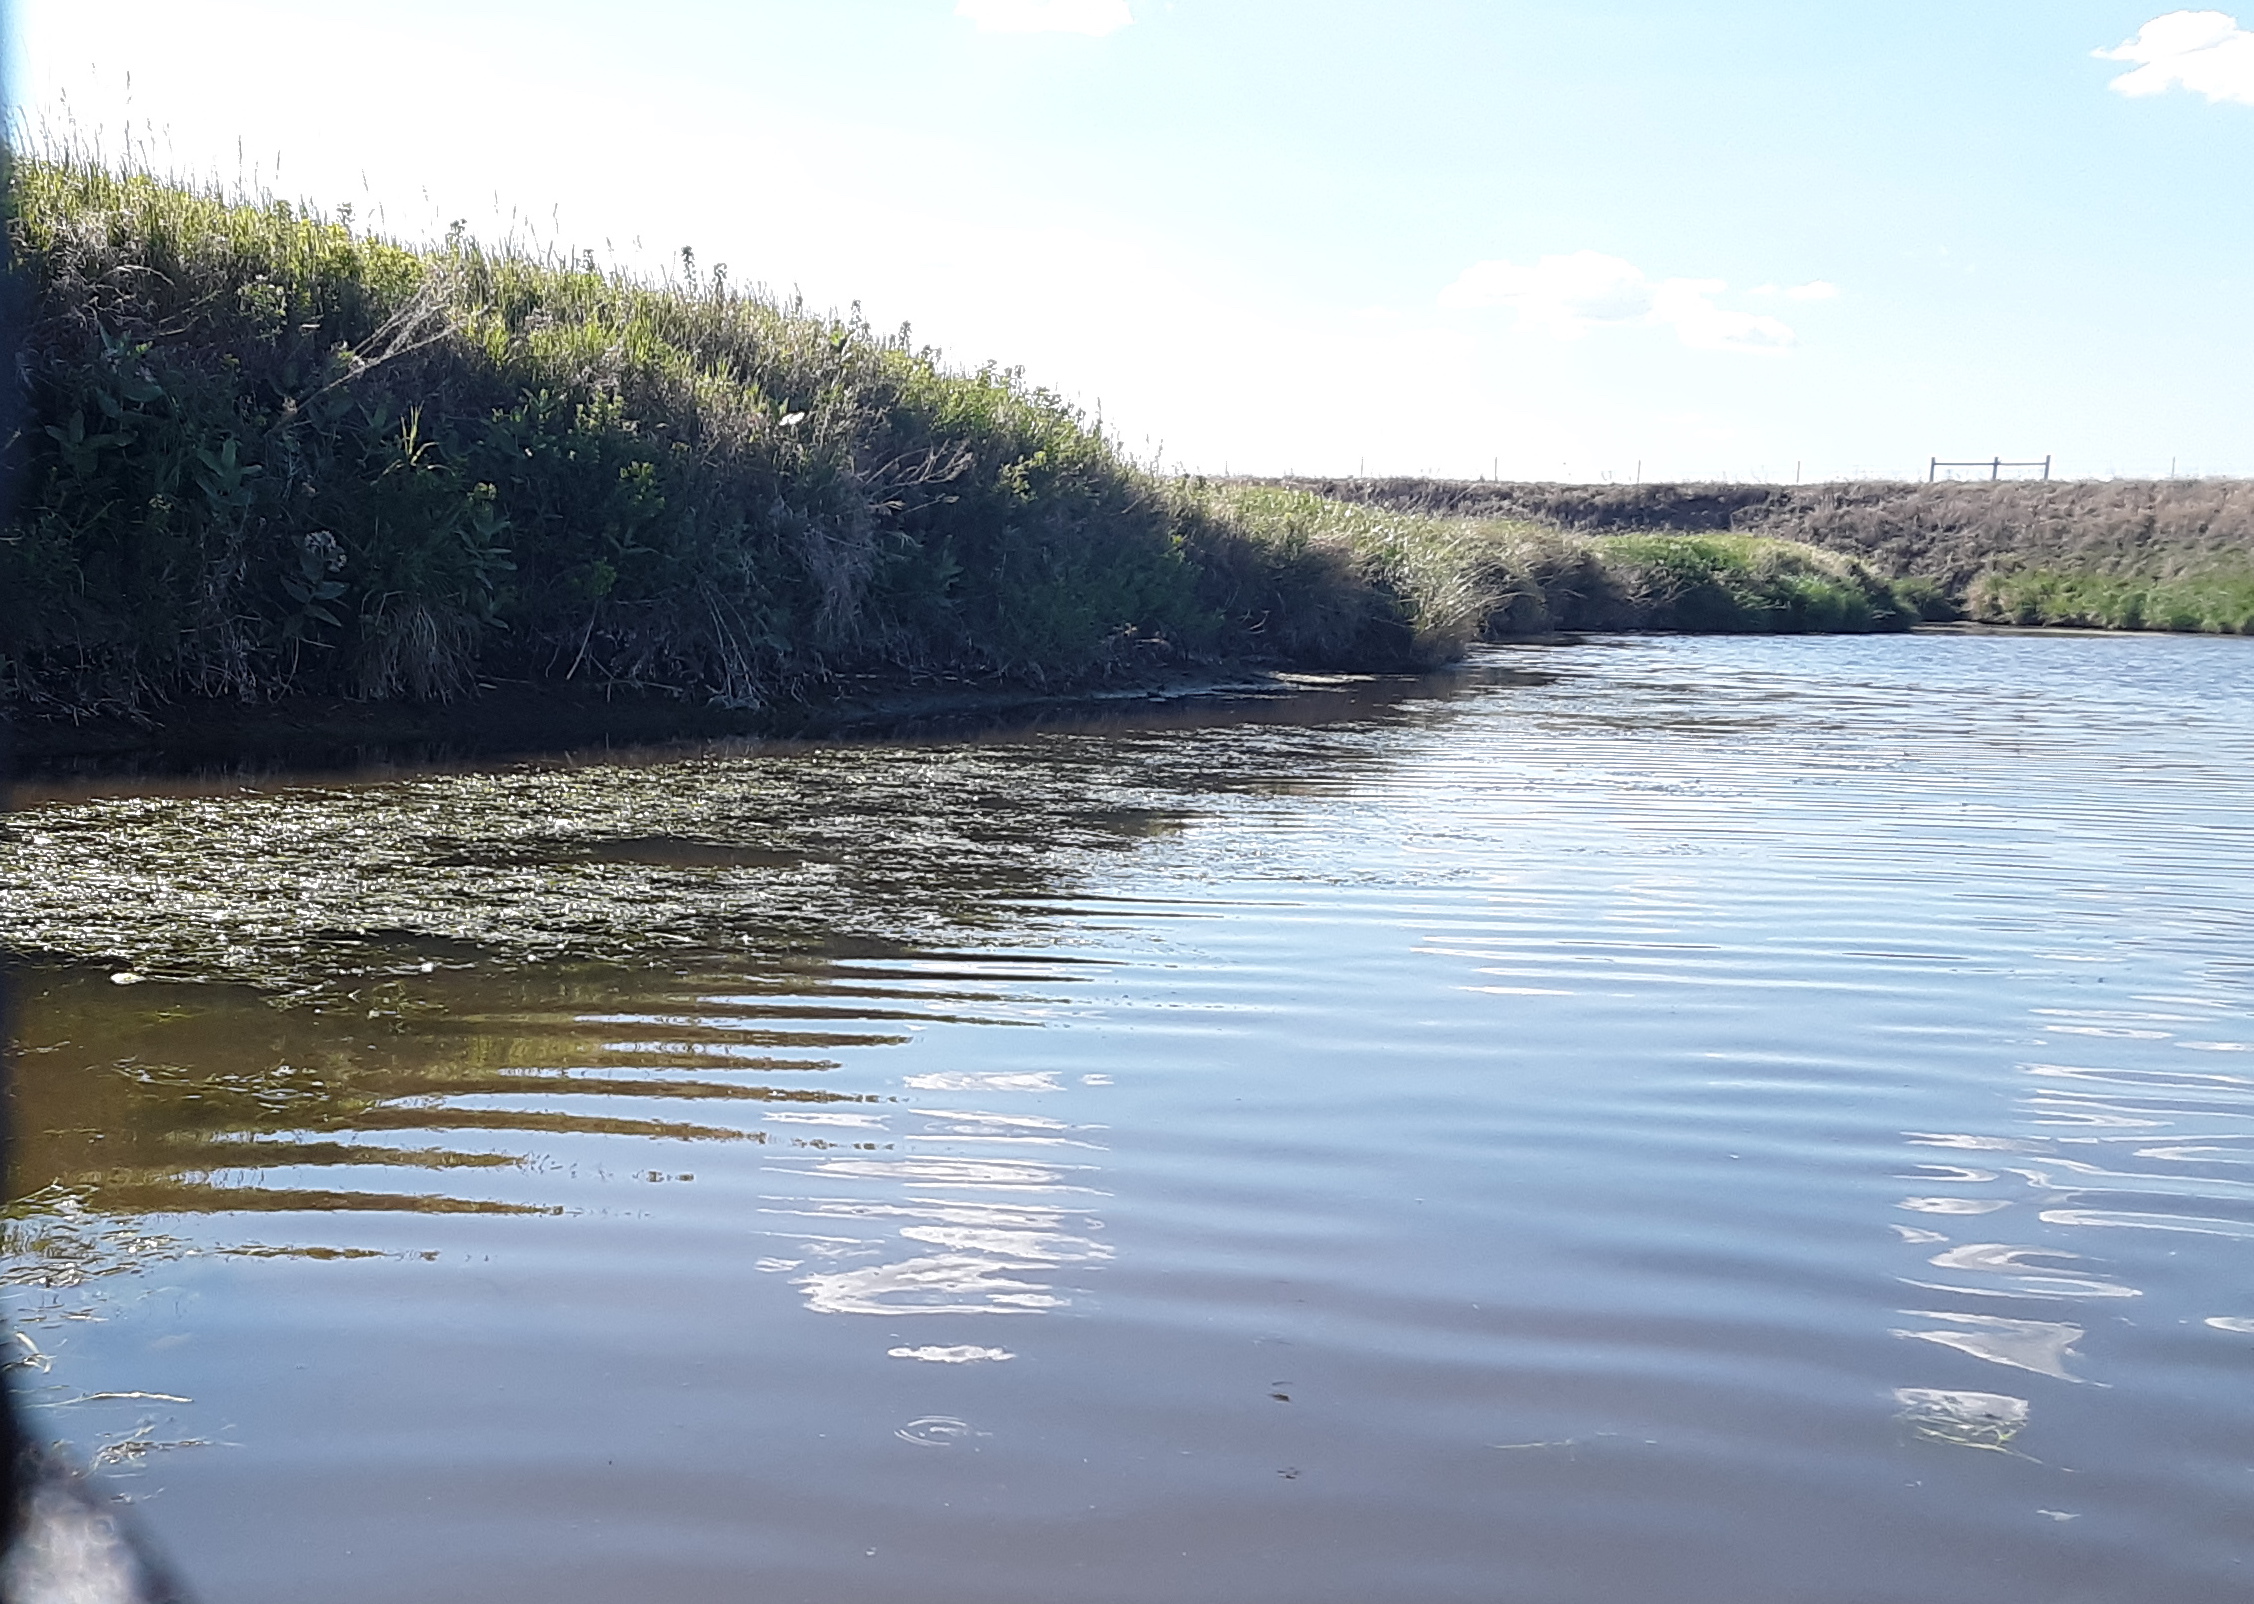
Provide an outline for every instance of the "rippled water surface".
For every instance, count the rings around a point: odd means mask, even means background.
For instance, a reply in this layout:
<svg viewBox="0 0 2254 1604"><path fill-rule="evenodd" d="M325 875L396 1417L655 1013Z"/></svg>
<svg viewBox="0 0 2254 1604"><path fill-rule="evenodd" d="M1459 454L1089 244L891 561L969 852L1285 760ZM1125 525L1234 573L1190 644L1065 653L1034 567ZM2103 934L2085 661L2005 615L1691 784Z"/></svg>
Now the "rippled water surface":
<svg viewBox="0 0 2254 1604"><path fill-rule="evenodd" d="M1332 686L1290 700L1166 708L1004 737L35 798L0 828L0 935L20 953L19 1157L7 1276L34 1427L104 1461L211 1600L809 1601L813 1604L1267 1604L2244 1600L2254 1526L2254 641L1939 634L1879 640L1631 640L1489 653L1447 679Z"/></svg>

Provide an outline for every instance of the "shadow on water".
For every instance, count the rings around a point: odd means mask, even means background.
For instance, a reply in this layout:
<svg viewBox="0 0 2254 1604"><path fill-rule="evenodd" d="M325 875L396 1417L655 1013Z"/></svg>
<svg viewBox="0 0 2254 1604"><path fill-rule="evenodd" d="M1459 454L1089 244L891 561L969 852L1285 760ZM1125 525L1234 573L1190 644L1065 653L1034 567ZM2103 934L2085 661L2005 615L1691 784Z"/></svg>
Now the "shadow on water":
<svg viewBox="0 0 2254 1604"><path fill-rule="evenodd" d="M827 733L816 733L818 709L798 719L778 718L766 733L696 733L618 738L536 718L512 724L505 712L477 714L476 728L456 737L407 736L345 740L294 733L285 720L222 742L128 745L114 751L44 755L16 765L21 800L74 800L102 794L184 794L257 785L371 780L529 765L645 764L697 754L784 753L854 745L897 745L939 741L1021 740L1031 735L1179 732L1245 722L1320 725L1379 715L1409 697L1450 694L1472 685L1550 683L1541 655L1562 640L1517 643L1508 664L1491 661L1414 676L1286 673L1175 688L1048 696L970 695L917 711L910 708L834 719Z"/></svg>

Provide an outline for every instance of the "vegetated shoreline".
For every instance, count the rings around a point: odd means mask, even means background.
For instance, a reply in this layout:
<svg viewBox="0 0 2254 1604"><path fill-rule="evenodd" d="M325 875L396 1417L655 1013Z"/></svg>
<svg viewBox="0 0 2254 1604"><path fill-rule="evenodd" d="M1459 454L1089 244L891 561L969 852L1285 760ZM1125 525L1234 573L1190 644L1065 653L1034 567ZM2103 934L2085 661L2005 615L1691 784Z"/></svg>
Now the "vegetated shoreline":
<svg viewBox="0 0 2254 1604"><path fill-rule="evenodd" d="M1735 533L1794 541L1853 557L1888 578L1929 583L1955 615L1983 623L2254 635L2254 479L2062 481L1854 481L1798 486L1716 483L1660 483L1629 486L1390 478L1247 480L1401 512L1450 517L1529 519L1592 536Z"/></svg>
<svg viewBox="0 0 2254 1604"><path fill-rule="evenodd" d="M1900 629L1961 610L1941 582L1842 545L1717 525L1577 526L1557 509L1168 476L1134 461L1077 409L1010 370L953 368L930 348L694 271L660 282L460 237L414 249L271 196L231 194L64 151L15 157L6 219L25 306L20 428L9 442L19 499L0 535L0 706L24 765L217 754L275 744L447 743L480 750L841 729L915 705L1029 703L1266 670L1412 672L1452 660L1471 642L1590 630L1855 631Z"/></svg>

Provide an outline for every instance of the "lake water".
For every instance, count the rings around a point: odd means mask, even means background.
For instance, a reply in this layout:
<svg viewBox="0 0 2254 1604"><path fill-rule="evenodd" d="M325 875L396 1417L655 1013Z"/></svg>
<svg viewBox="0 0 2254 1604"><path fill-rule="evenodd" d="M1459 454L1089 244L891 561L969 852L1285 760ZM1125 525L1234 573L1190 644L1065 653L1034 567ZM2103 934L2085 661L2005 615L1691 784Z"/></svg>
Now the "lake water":
<svg viewBox="0 0 2254 1604"><path fill-rule="evenodd" d="M10 1297L33 1430L100 1457L210 1600L1090 1604L1623 1604L2239 1601L2254 1583L2254 641L1932 633L1889 639L1628 639L1485 652L1441 679L1316 685L1300 697L1149 705L1014 735L435 772L49 793L0 826L0 937L42 961L20 977L19 1152Z"/></svg>

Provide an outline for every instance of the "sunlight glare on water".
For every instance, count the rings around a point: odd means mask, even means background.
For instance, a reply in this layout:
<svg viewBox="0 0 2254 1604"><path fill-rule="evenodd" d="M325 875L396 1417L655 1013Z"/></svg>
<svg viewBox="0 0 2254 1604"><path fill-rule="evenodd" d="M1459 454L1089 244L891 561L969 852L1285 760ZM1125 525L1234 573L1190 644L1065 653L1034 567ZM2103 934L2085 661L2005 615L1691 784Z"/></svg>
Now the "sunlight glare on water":
<svg viewBox="0 0 2254 1604"><path fill-rule="evenodd" d="M7 1266L21 1386L43 1428L110 1467L206 1597L236 1600L803 1600L813 1604L1484 1601L1850 1604L2243 1599L2254 1514L2254 644L2235 640L1930 633L1895 639L1637 639L1483 652L1459 674L945 741L704 753L382 778L57 790L0 826L0 936L21 954L20 1152Z"/></svg>

